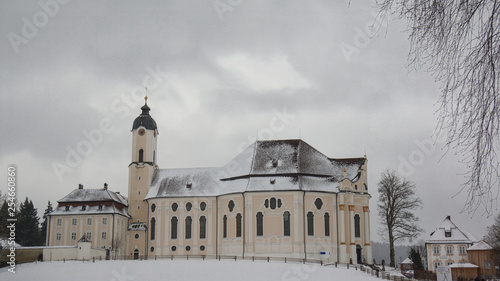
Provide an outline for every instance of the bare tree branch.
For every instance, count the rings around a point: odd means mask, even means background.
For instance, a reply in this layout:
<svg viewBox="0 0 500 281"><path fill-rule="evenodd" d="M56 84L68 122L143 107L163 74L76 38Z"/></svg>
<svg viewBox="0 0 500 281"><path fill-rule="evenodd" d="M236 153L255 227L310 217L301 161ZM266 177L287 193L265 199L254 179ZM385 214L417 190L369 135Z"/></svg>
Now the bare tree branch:
<svg viewBox="0 0 500 281"><path fill-rule="evenodd" d="M439 101L440 106L438 123L436 133L447 132L447 148L453 150L462 157L461 161L467 164L466 179L460 191L468 194L464 209L473 214L479 207L483 207L486 213L491 214L496 205L500 187L500 162L498 156L500 145L500 78L497 69L500 64L500 0L482 0L460 1L449 0L379 0L381 12L394 14L407 20L410 45L408 63L410 67L423 69L431 72L436 79L442 83L442 91Z"/></svg>

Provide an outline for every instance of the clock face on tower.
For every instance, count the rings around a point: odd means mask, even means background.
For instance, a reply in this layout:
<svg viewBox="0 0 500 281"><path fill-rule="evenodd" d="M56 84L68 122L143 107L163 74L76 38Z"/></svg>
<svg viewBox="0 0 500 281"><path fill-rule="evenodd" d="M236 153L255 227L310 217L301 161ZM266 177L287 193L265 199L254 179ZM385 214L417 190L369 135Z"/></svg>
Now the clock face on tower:
<svg viewBox="0 0 500 281"><path fill-rule="evenodd" d="M141 128L142 129L139 129L138 133L141 137L142 136L145 134L145 130Z"/></svg>

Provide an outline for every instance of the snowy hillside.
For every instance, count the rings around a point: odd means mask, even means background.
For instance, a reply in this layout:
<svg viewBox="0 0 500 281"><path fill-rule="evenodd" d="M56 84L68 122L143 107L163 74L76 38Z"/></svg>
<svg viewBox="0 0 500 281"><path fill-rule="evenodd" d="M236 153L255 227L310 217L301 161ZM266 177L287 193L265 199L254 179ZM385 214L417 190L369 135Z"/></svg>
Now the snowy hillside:
<svg viewBox="0 0 500 281"><path fill-rule="evenodd" d="M367 281L382 280L355 269L337 268L333 266L321 266L312 264L288 263L269 263L262 261L234 261L226 260L222 261L212 260L159 260L157 261L109 261L83 262L79 261L65 262L43 262L17 265L15 274L7 272L7 268L0 268L0 280L20 281L31 280L48 280L52 281L65 280L79 281L98 280L114 281L151 280L202 280L206 281L213 280L229 281L262 280L347 280Z"/></svg>

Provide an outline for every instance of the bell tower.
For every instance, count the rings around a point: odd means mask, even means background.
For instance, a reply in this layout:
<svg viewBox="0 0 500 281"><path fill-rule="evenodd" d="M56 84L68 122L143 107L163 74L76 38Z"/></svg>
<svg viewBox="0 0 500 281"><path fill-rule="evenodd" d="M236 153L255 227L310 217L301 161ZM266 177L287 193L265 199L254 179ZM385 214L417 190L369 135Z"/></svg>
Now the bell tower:
<svg viewBox="0 0 500 281"><path fill-rule="evenodd" d="M131 162L129 165L129 180L128 193L130 222L129 227L129 252L135 255L137 252L141 255L147 254L145 240L146 242L147 226L148 206L144 199L147 194L148 190L153 178L154 170L157 169L156 160L157 141L158 131L155 120L150 116L149 111L151 110L147 104L147 95L145 98L145 104L141 107L142 113L134 120L132 130L132 147Z"/></svg>

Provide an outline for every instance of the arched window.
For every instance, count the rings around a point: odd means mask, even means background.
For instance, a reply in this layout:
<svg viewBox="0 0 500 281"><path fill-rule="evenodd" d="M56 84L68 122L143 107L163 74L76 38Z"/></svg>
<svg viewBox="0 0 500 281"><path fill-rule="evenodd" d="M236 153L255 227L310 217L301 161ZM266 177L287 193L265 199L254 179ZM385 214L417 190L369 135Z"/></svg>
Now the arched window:
<svg viewBox="0 0 500 281"><path fill-rule="evenodd" d="M307 227L309 237L314 235L314 214L312 212L308 212L307 217Z"/></svg>
<svg viewBox="0 0 500 281"><path fill-rule="evenodd" d="M290 213L287 211L285 211L283 215L283 222L284 236L290 236Z"/></svg>
<svg viewBox="0 0 500 281"><path fill-rule="evenodd" d="M177 203L173 203L171 209L172 207L172 211L175 212L176 212L178 208L178 204Z"/></svg>
<svg viewBox="0 0 500 281"><path fill-rule="evenodd" d="M192 209L192 203L188 202L186 205L186 210L189 211Z"/></svg>
<svg viewBox="0 0 500 281"><path fill-rule="evenodd" d="M151 240L155 240L155 232L156 222L155 218L153 218L151 219L150 228L150 238Z"/></svg>
<svg viewBox="0 0 500 281"><path fill-rule="evenodd" d="M144 152L143 149L140 149L139 152L139 162L143 162L143 156Z"/></svg>
<svg viewBox="0 0 500 281"><path fill-rule="evenodd" d="M187 216L185 220L185 239L191 239L192 220L191 216Z"/></svg>
<svg viewBox="0 0 500 281"><path fill-rule="evenodd" d="M227 217L225 214L223 217L223 238L226 238L227 236Z"/></svg>
<svg viewBox="0 0 500 281"><path fill-rule="evenodd" d="M325 213L324 216L324 222L325 232L325 236L330 236L330 224L329 222L330 218L329 213Z"/></svg>
<svg viewBox="0 0 500 281"><path fill-rule="evenodd" d="M277 205L276 197L275 199L274 197L270 199L270 207L273 211L276 207L276 203Z"/></svg>
<svg viewBox="0 0 500 281"><path fill-rule="evenodd" d="M206 220L205 216L201 216L200 219L200 239L205 239L206 237Z"/></svg>
<svg viewBox="0 0 500 281"><path fill-rule="evenodd" d="M156 208L156 206L157 205L153 204L151 206L151 212L155 212Z"/></svg>
<svg viewBox="0 0 500 281"><path fill-rule="evenodd" d="M257 220L257 236L263 236L263 216L262 212L258 212L256 216Z"/></svg>
<svg viewBox="0 0 500 281"><path fill-rule="evenodd" d="M360 237L360 216L356 214L354 217L355 234L355 237Z"/></svg>
<svg viewBox="0 0 500 281"><path fill-rule="evenodd" d="M172 217L171 222L171 239L177 239L177 229L178 221L177 217L173 216L175 217Z"/></svg>
<svg viewBox="0 0 500 281"><path fill-rule="evenodd" d="M242 216L239 212L236 216L236 237L241 237L242 235Z"/></svg>
<svg viewBox="0 0 500 281"><path fill-rule="evenodd" d="M232 201L234 200L230 200L228 204L228 208L230 212L232 212L235 206L234 202Z"/></svg>

